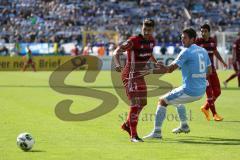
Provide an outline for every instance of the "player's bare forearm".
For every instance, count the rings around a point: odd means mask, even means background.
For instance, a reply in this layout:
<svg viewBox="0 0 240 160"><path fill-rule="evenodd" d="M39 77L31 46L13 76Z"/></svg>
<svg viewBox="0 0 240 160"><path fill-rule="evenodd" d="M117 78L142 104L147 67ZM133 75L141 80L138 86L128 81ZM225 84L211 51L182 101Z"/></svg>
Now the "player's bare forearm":
<svg viewBox="0 0 240 160"><path fill-rule="evenodd" d="M121 72L122 68L120 64L120 62L119 58L120 54L122 54L120 47L118 47L114 50L113 55L113 59L115 66L116 71Z"/></svg>
<svg viewBox="0 0 240 160"><path fill-rule="evenodd" d="M155 74L159 74L170 73L177 69L178 67L178 65L174 64L169 65L171 66L165 66L161 64L159 67L160 68L156 68L152 70L152 73Z"/></svg>
<svg viewBox="0 0 240 160"><path fill-rule="evenodd" d="M151 73L154 74L162 74L167 73L167 68L163 67L159 67L161 68L156 68L151 70Z"/></svg>
<svg viewBox="0 0 240 160"><path fill-rule="evenodd" d="M162 62L156 60L156 58L152 55L149 60L155 64L153 65L157 68L160 68L162 66Z"/></svg>
<svg viewBox="0 0 240 160"><path fill-rule="evenodd" d="M157 61L153 55L150 57L150 61L154 63L155 64L157 64Z"/></svg>
<svg viewBox="0 0 240 160"><path fill-rule="evenodd" d="M131 41L127 41L125 42L116 48L113 53L113 58L115 65L115 67L116 71L121 72L122 68L120 64L120 62L119 58L120 54L121 54L126 51L132 48L133 47L133 43Z"/></svg>
<svg viewBox="0 0 240 160"><path fill-rule="evenodd" d="M113 58L115 66L120 66L120 64L119 55L123 53L121 51L120 53L120 48L118 47L114 50L113 54Z"/></svg>
<svg viewBox="0 0 240 160"><path fill-rule="evenodd" d="M227 67L227 65L222 58L218 51L217 50L214 52L216 57L224 66L225 67Z"/></svg>
<svg viewBox="0 0 240 160"><path fill-rule="evenodd" d="M167 67L167 73L171 73L178 68L178 65L176 64L172 64L168 66Z"/></svg>

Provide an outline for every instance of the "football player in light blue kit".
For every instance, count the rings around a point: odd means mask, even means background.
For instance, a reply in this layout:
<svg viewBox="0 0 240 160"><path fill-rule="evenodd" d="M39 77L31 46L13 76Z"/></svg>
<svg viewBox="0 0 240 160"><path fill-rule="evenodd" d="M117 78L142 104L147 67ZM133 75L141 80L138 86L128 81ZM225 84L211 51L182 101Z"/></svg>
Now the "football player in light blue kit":
<svg viewBox="0 0 240 160"><path fill-rule="evenodd" d="M154 126L154 130L148 135L142 138L162 138L161 129L164 120L166 116L166 109L168 105L172 105L176 106L180 121L180 127L173 129L172 133L182 133L182 132L186 133L190 132L189 125L188 127L185 107L183 104L191 102L196 101L202 98L205 93L207 82L206 78L207 74L211 72L211 63L206 50L205 49L194 44L196 36L196 31L191 28L187 29L183 30L182 36L182 40L183 46L187 48L186 50L182 51L176 59L168 66L162 65L162 72L168 73L172 72L178 68L181 69L183 82L182 86L179 87L173 90L161 97L160 97L157 108Z"/></svg>

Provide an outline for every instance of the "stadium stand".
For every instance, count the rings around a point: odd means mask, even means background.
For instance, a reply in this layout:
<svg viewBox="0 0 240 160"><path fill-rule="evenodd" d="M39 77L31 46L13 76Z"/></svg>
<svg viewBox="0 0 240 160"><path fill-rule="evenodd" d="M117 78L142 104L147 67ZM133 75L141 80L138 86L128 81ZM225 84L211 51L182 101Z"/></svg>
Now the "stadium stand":
<svg viewBox="0 0 240 160"><path fill-rule="evenodd" d="M137 0L133 1L127 0L5 0L0 2L0 40L7 43L22 42L65 42L78 41L81 45L83 31L92 30L98 31L111 30L119 32L122 36L120 40L131 34L140 32L138 27L144 17L151 17L155 19L157 24L156 37L160 43L163 42L179 42L179 32L186 26L190 25L199 28L199 25L205 22L209 22L212 26L214 30L223 31L235 31L239 28L240 22L240 8L239 1L222 0L222 1L213 0L209 1L203 0L145 0ZM186 12L184 12L184 8L186 8L191 17L186 16Z"/></svg>

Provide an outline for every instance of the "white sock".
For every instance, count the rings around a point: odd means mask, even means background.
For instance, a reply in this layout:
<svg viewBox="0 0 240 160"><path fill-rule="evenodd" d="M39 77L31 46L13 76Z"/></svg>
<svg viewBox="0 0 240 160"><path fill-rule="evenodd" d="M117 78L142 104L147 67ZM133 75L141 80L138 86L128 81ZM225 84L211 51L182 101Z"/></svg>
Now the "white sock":
<svg viewBox="0 0 240 160"><path fill-rule="evenodd" d="M187 125L187 119L185 106L181 104L177 105L179 106L176 106L180 121L180 125L183 126L183 125Z"/></svg>
<svg viewBox="0 0 240 160"><path fill-rule="evenodd" d="M162 124L166 116L166 107L164 106L158 105L157 108L155 118L154 129L155 133L156 131L160 131L162 126Z"/></svg>

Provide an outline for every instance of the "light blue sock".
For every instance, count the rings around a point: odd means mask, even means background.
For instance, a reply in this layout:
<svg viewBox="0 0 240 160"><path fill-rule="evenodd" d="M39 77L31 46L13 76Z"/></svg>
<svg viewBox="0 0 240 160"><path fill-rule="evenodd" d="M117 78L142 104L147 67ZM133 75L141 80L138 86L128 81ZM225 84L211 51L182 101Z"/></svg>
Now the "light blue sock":
<svg viewBox="0 0 240 160"><path fill-rule="evenodd" d="M177 107L176 106L177 110L181 124L181 127L183 125L187 125L187 119L185 106L181 104L180 103Z"/></svg>
<svg viewBox="0 0 240 160"><path fill-rule="evenodd" d="M166 116L166 107L164 106L158 105L157 108L155 118L154 128L154 132L159 131L160 131L164 120Z"/></svg>

